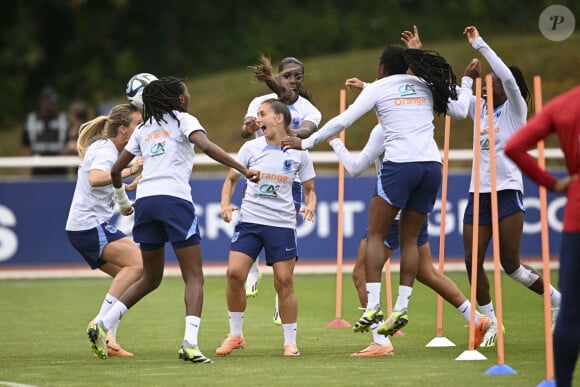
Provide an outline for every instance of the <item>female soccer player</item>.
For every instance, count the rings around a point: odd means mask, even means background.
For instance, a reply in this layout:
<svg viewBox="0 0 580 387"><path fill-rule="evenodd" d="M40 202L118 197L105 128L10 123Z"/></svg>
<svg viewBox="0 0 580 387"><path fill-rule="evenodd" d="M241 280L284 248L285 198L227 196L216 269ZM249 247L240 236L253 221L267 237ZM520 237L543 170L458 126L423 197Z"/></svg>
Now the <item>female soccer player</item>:
<svg viewBox="0 0 580 387"><path fill-rule="evenodd" d="M178 353L180 359L197 363L211 363L198 348L198 336L203 300L203 281L202 258L198 220L194 209L189 181L194 162L194 144L214 160L238 170L252 183L259 182L259 172L246 168L233 159L222 149L209 140L204 129L196 118L187 112L190 98L187 87L179 78L165 77L147 84L143 92L144 110L144 122L135 132L112 169L111 175L120 210L123 214L132 212L132 205L122 188L121 171L136 155L142 155L144 159L142 179L138 183L135 207L134 238L140 245L143 263L143 276L123 293L119 300L105 316L90 327L89 334L95 353L104 359L104 332L117 321L139 300L158 287L163 277L165 255L164 244L170 241L178 261L185 284L185 297L186 312L184 341Z"/></svg>
<svg viewBox="0 0 580 387"><path fill-rule="evenodd" d="M405 48L398 45L388 45L379 58L378 79L364 88L356 100L342 113L329 121L316 133L304 140L291 136L282 142L283 149L308 149L347 128L360 117L374 108L384 132L382 140L385 154L377 187L378 195L371 199L368 218L368 240L365 255L366 276L368 296L367 309L355 327L367 327L379 320L381 275L386 258L383 244L396 215L400 212L400 223L401 266L399 296L402 302L397 304L391 316L378 328L378 333L391 336L408 322L407 306L419 265L417 239L428 214L433 208L441 182L441 158L433 134L434 111L438 114L446 114L449 99L457 99L455 77L451 68L444 58L433 52ZM406 74L409 67L415 75Z"/></svg>
<svg viewBox="0 0 580 387"><path fill-rule="evenodd" d="M471 308L471 304L452 281L433 267L428 239L427 220L421 230L418 240L419 259L420 263L417 275L417 279L435 291L457 308L469 323ZM361 175L374 161L379 175L384 151L382 140L384 134L381 125L377 124L373 129L365 146L357 156L352 155L338 136L329 138L329 143L347 171L353 176ZM388 338L377 333L379 323L372 323L370 327L372 332L374 341L369 347L350 355L354 357L372 357L390 355L394 354L394 349ZM364 254L366 247L366 233L360 243L352 276L363 309L367 304L367 296L365 275ZM448 113L459 118L464 118L470 98L471 92L469 86L458 90L458 101L450 101ZM399 247L399 221L397 217L390 228L387 238L384 242L386 259L389 259L394 250ZM486 331L490 325L490 319L486 316L481 315L476 311L475 321L476 325L475 346L479 345ZM345 84L349 89L353 87L361 89L368 85L357 78L351 78L346 80ZM464 76L472 77L477 70L478 62L471 62L466 68ZM415 28L416 39L418 40L418 34Z"/></svg>
<svg viewBox="0 0 580 387"><path fill-rule="evenodd" d="M139 249L133 241L109 222L114 214L114 197L111 187L110 170L117 158L119 153L127 143L136 126L142 122L141 112L135 107L128 104L114 106L108 116L100 116L81 126L81 132L77 141L77 148L81 161L79 166L76 185L66 225L67 236L71 244L83 257L92 269L98 269L113 277L111 285L93 322L102 319L127 288L142 276L142 265ZM106 333L106 350L109 356L132 356L133 354L123 349L116 341L117 322L109 327ZM142 161L140 157L134 165L121 171L121 177L126 178L136 174L141 170ZM129 191L135 191L136 182L124 187Z"/></svg>
<svg viewBox="0 0 580 387"><path fill-rule="evenodd" d="M554 330L554 351L556 384L560 387L568 387L572 385L572 377L580 350L580 331L577 326L580 316L580 305L576 298L580 292L580 223L580 181L578 177L580 170L580 87L576 87L547 103L543 110L534 117L512 137L508 141L505 147L505 154L509 157L534 181L557 193L567 193L567 202L564 212L564 223L560 254L559 283L562 294L561 303ZM548 172L539 168L536 161L526 152L551 133L557 133L564 156L569 176L557 180Z"/></svg>
<svg viewBox="0 0 580 387"><path fill-rule="evenodd" d="M244 143L238 154L238 159L241 164L261 172L261 184L251 184L246 188L240 209L240 215L231 244L227 275L227 299L230 328L229 334L215 353L222 356L246 345L242 330L246 299L243 286L251 266L260 251L264 249L267 264L273 268L275 289L278 295L280 314L284 336L284 356L296 356L300 354L296 342L297 320L297 302L293 284L293 271L298 256L296 234L296 212L292 195L292 185L297 177L302 182L305 198L305 207L301 209L305 220L313 221L316 202L314 187L315 174L312 161L308 153L295 151L283 152L281 148L282 139L291 136L290 128L291 118L290 111L284 102L276 99L271 99L263 102L259 107L256 122L265 135ZM232 221L232 212L239 209L231 204L231 198L240 174L231 169L222 188L221 210L223 219L227 222Z"/></svg>
<svg viewBox="0 0 580 387"><path fill-rule="evenodd" d="M473 120L480 120L481 124L480 144L473 144L480 148L479 215L479 232L477 266L477 301L483 313L493 319L492 327L487 332L481 344L482 347L494 346L496 342L497 322L490 293L490 284L483 266L487 249L492 236L491 215L491 196L490 163L487 110L493 108L495 131L497 174L497 195L499 218L500 261L503 268L509 276L538 294L543 295L543 280L541 275L531 267L520 262L520 244L523 231L524 215L522 174L518 168L504 153L505 142L526 122L528 111L527 101L529 92L520 68L506 66L497 55L481 37L476 27L468 26L464 31L469 43L484 56L492 70L493 94L493 107L488 107L486 98L482 98L481 117L475 117L475 97L473 96L469 108L469 114ZM474 182L472 170L472 176L468 203L464 215L463 238L465 253L465 261L469 280L473 260L472 251ZM561 294L551 286L551 298L556 316L560 303ZM485 85L483 95L487 94Z"/></svg>
<svg viewBox="0 0 580 387"><path fill-rule="evenodd" d="M300 138L307 138L317 129L321 119L321 113L312 102L311 93L304 88L304 64L295 57L287 57L281 60L278 69L278 74L272 74L272 66L270 60L261 54L259 64L250 67L258 80L267 84L274 92L254 98L250 103L241 129L242 138L250 138L255 132L256 138L263 134L256 124L258 108L263 101L274 98L279 98L280 93L290 92L286 98L292 119L290 126L291 132ZM259 258L257 256L248 275L245 286L246 296L251 297L257 295L259 282L261 275L258 264ZM302 202L302 187L298 179L293 184L292 191L297 214ZM281 324L278 309L278 297L276 296L273 321L277 324ZM278 86L284 81L284 86Z"/></svg>

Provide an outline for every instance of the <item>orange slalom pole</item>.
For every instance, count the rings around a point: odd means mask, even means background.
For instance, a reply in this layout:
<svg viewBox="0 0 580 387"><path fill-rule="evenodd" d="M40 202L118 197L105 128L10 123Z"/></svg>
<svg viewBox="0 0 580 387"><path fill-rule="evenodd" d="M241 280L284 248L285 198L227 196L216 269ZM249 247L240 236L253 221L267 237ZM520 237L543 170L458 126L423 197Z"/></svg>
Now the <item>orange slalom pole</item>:
<svg viewBox="0 0 580 387"><path fill-rule="evenodd" d="M446 211L447 197L449 161L450 126L451 119L449 115L445 115L444 140L443 171L442 187L441 206L440 237L438 267L439 273L444 274L445 243L445 237ZM443 334L443 299L440 294L437 297L437 322L436 333L437 337L441 337Z"/></svg>
<svg viewBox="0 0 580 387"><path fill-rule="evenodd" d="M481 112L481 93L482 85L481 78L476 78L475 104L474 125L474 151L473 170L474 192L473 215L472 250L471 284L470 295L470 301L472 305L470 314L469 333L469 350L475 350L475 310L477 303L476 297L478 260L478 242L479 220L479 193L480 161L480 136L481 124L480 120Z"/></svg>
<svg viewBox="0 0 580 387"><path fill-rule="evenodd" d="M551 299L550 295L551 291L550 287L551 281L549 239L547 213L547 191L545 187L540 185L539 188L541 231L542 258L543 268L544 290L544 311L546 358L546 380L554 380L554 367L553 338L551 328ZM534 76L534 89L535 111L537 115L543 108L542 95L542 81L540 76ZM546 165L544 151L544 140L539 140L537 146L539 167L545 171Z"/></svg>
<svg viewBox="0 0 580 387"><path fill-rule="evenodd" d="M350 323L342 319L342 291L343 257L343 230L344 220L343 216L344 198L344 168L343 164L339 162L338 165L338 204L337 235L337 263L336 286L335 320L334 320L327 324L327 327L351 327ZM341 113L346 109L346 89L340 89L339 94L339 109ZM340 138L345 144L345 134L343 130L340 134Z"/></svg>
<svg viewBox="0 0 580 387"><path fill-rule="evenodd" d="M494 289L496 301L496 312L498 330L497 335L497 342L498 364L501 365L505 364L505 360L503 327L502 297L499 238L498 197L497 199L497 178L495 136L495 131L493 103L493 92L492 79L491 75L486 75L487 99L487 108L489 139L490 178L491 182L492 231L494 274Z"/></svg>

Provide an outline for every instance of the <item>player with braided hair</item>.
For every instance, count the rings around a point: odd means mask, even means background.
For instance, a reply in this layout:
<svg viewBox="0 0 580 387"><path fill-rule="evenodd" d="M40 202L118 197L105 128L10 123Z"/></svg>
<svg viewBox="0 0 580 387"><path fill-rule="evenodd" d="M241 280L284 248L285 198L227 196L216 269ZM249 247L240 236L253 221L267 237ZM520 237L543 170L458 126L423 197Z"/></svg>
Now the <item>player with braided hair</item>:
<svg viewBox="0 0 580 387"><path fill-rule="evenodd" d="M94 352L101 357L106 357L104 350L104 332L124 315L136 302L158 287L162 279L165 256L165 243L170 241L180 266L185 286L185 297L186 312L184 341L178 353L181 360L197 363L211 363L198 348L198 336L203 300L203 280L201 240L199 229L199 221L194 208L189 180L194 163L194 144L211 158L240 172L253 184L260 180L260 172L249 169L239 163L218 146L209 140L203 127L196 118L187 112L190 99L188 90L183 80L173 77L165 77L147 84L143 92L144 110L144 122L136 129L111 170L111 176L120 211L124 214L132 211L132 205L122 188L121 171L136 156L144 157L142 178L137 187L133 236L140 246L143 263L143 276L123 293L119 300L103 318L91 326L89 334Z"/></svg>
<svg viewBox="0 0 580 387"><path fill-rule="evenodd" d="M401 265L399 295L391 316L378 328L378 333L391 336L408 322L407 307L419 266L417 240L428 213L432 211L442 179L440 153L434 138L434 114L446 114L448 101L457 99L455 76L450 65L435 52L407 48L397 45L388 45L380 55L378 69L378 79L364 88L358 97L344 112L330 120L316 133L304 140L294 137L287 137L282 143L283 149L309 149L350 126L371 109L375 110L384 133L378 140L383 142L384 156L377 187L377 195L372 198L368 214L368 240L364 257L365 261L368 298L366 311L354 327L354 331L365 331L374 323L381 322L383 314L380 305L381 274L386 259L383 243L396 216L400 210L400 232ZM415 75L406 74L410 68Z"/></svg>

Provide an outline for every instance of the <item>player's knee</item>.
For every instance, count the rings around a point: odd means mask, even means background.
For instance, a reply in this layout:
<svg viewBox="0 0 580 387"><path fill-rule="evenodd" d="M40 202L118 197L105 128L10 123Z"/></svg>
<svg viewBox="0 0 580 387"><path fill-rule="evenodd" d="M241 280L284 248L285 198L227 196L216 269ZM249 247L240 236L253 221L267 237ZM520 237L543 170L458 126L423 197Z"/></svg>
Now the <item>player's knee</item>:
<svg viewBox="0 0 580 387"><path fill-rule="evenodd" d="M162 279L162 275L144 275L142 278L143 284L144 282L145 287L148 292L152 291L156 289L160 286Z"/></svg>
<svg viewBox="0 0 580 387"><path fill-rule="evenodd" d="M432 282L432 271L422 270L420 268L417 274L416 279L423 284L428 285Z"/></svg>
<svg viewBox="0 0 580 387"><path fill-rule="evenodd" d="M529 269L521 265L517 269L510 274L509 273L510 277L528 287L532 286L539 278L537 274L533 272Z"/></svg>
<svg viewBox="0 0 580 387"><path fill-rule="evenodd" d="M274 286L278 294L279 293L288 291L292 291L294 286L293 281L293 277L290 273L290 275L281 275L275 276L274 281Z"/></svg>
<svg viewBox="0 0 580 387"><path fill-rule="evenodd" d="M245 280L246 275L240 270L229 268L228 268L226 273L226 277L228 281L233 282L238 282L243 283Z"/></svg>

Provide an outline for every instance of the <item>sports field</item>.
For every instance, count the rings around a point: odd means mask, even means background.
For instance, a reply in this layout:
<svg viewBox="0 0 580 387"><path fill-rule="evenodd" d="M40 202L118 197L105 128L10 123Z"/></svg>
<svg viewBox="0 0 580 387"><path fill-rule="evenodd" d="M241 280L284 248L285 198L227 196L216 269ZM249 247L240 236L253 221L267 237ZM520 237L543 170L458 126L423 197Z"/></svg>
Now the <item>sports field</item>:
<svg viewBox="0 0 580 387"><path fill-rule="evenodd" d="M246 349L234 351L229 357L218 357L213 353L228 331L227 311L225 299L226 279L221 276L206 277L205 298L200 335L200 349L213 360L213 364L197 365L178 360L177 353L184 334L183 284L179 277L165 278L160 288L137 304L123 319L116 338L124 347L136 355L132 358L110 358L99 361L90 351L84 328L97 311L110 281L102 278L68 279L0 280L0 385L12 383L39 386L202 386L217 385L240 386L355 386L387 385L392 386L535 386L546 377L542 299L504 275L502 282L505 327L505 363L516 371L516 375L486 376L485 371L497 364L496 348L480 349L487 360L459 361L455 359L468 348L468 329L465 321L452 306L444 305L444 333L457 347L433 348L424 347L436 334L436 295L430 290L417 283L410 303L409 324L404 330L404 336L394 337L395 356L378 358L350 358L349 354L367 346L371 339L370 334L354 334L350 328L325 328L335 317L335 275L296 275L295 283L299 304L298 342L302 355L296 358L283 358L282 353L283 339L281 329L272 323L273 291L272 276L266 272L261 283L259 296L249 300L244 329ZM361 315L350 276L344 275L343 319L354 322ZM452 278L469 298L466 273L451 273ZM398 276L394 273L393 282L398 284ZM552 282L556 283L556 273L552 274Z"/></svg>

